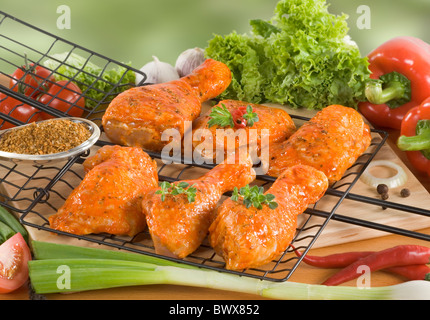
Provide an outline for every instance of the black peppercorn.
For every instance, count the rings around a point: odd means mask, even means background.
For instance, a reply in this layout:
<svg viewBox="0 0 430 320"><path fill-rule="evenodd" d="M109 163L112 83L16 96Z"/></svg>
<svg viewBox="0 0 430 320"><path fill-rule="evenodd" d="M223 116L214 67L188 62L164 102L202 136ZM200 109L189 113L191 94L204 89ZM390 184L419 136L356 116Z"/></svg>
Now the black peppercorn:
<svg viewBox="0 0 430 320"><path fill-rule="evenodd" d="M400 195L403 197L408 197L410 194L410 190L406 188L404 188L400 191Z"/></svg>
<svg viewBox="0 0 430 320"><path fill-rule="evenodd" d="M388 189L389 190L387 185L385 184L379 184L377 187L377 192L380 194L384 194L388 193Z"/></svg>

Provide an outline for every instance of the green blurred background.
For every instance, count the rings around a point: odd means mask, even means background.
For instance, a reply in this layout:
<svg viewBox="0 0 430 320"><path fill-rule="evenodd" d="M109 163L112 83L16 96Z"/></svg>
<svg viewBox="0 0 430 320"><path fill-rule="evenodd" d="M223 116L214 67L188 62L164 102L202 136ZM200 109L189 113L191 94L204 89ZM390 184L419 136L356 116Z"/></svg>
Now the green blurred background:
<svg viewBox="0 0 430 320"><path fill-rule="evenodd" d="M0 10L49 32L116 60L131 63L133 67L138 68L151 60L153 54L163 61L174 64L177 57L183 50L194 47L205 47L213 34L227 34L234 30L240 33L250 32L248 21L255 18L268 19L272 16L277 0L140 0L125 0L121 1L107 0L0 0ZM359 45L362 55L368 54L371 50L390 38L401 35L407 35L419 37L430 43L430 34L428 30L428 18L430 11L430 0L328 0L330 12L337 14L346 13L349 17L348 22L351 37ZM31 47L38 46L44 39L39 39L38 34L28 34L23 30L6 30L15 27L4 22L0 27L0 33L14 32ZM59 5L68 5L71 11L71 29L57 29L57 20L60 15L57 11ZM358 29L357 20L361 14L356 11L360 5L367 5L371 11L371 29Z"/></svg>

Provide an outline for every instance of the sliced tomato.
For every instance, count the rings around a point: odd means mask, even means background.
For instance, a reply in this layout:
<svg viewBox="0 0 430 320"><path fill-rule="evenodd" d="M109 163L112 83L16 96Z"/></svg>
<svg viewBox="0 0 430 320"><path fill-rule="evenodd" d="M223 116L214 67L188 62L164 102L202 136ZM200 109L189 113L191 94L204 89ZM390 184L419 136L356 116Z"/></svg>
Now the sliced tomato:
<svg viewBox="0 0 430 320"><path fill-rule="evenodd" d="M233 123L234 121L235 128L245 128L247 124L247 122L245 118L243 118L243 116L246 112L246 107L241 106L231 112L233 119Z"/></svg>
<svg viewBox="0 0 430 320"><path fill-rule="evenodd" d="M9 116L26 124L27 123L38 121L40 113L38 109L26 104L25 104L18 100L0 93L0 112ZM0 120L0 128L1 130L10 128L16 126L12 124L12 123Z"/></svg>
<svg viewBox="0 0 430 320"><path fill-rule="evenodd" d="M23 66L15 70L10 79L9 88L16 92L20 92L30 97L34 98L38 95L45 91L47 91L52 84L55 80L51 72L47 69L39 65L37 65L33 64Z"/></svg>
<svg viewBox="0 0 430 320"><path fill-rule="evenodd" d="M80 117L84 114L85 100L79 87L75 84L71 82L65 80L61 80L54 83L45 94L42 95L39 99L40 102L60 111L70 116L76 117ZM44 119L49 119L54 117L45 112L40 115Z"/></svg>
<svg viewBox="0 0 430 320"><path fill-rule="evenodd" d="M29 247L20 233L17 233L3 243L0 247L0 293L9 293L21 287L27 281L29 276L28 263L31 259L31 253Z"/></svg>

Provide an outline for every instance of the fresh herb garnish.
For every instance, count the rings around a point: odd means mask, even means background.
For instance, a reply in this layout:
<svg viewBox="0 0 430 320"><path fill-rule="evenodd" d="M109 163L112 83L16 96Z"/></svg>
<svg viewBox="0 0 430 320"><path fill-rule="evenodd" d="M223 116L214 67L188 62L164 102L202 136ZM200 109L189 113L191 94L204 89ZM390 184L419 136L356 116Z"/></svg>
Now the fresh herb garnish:
<svg viewBox="0 0 430 320"><path fill-rule="evenodd" d="M156 191L156 194L161 194L161 200L164 202L166 194L175 195L186 193L188 201L190 203L195 201L196 193L196 188L193 186L195 185L189 186L189 183L185 182L180 182L177 184L170 183L166 181L163 181L160 185L161 189Z"/></svg>
<svg viewBox="0 0 430 320"><path fill-rule="evenodd" d="M260 120L257 113L253 112L252 106L248 105L245 110L245 107L240 107L232 112L229 111L224 104L221 104L221 107L219 106L214 107L209 115L210 119L208 122L208 126L211 127L215 125L222 127L230 126L231 127L241 128L246 126L251 127L256 122Z"/></svg>
<svg viewBox="0 0 430 320"><path fill-rule="evenodd" d="M246 109L246 113L243 116L244 119L246 119L247 125L248 126L250 127L253 126L254 123L259 121L259 118L257 113L253 112L251 105L248 105Z"/></svg>
<svg viewBox="0 0 430 320"><path fill-rule="evenodd" d="M208 122L208 124L209 128L215 125L217 125L221 127L229 126L234 127L234 123L233 118L231 114L224 104L221 105L223 106L217 106L213 108L210 114L210 118L211 118Z"/></svg>
<svg viewBox="0 0 430 320"><path fill-rule="evenodd" d="M264 204L268 205L270 209L276 209L278 206L277 202L274 201L275 197L273 194L264 194L264 188L257 186L250 187L248 184L244 187L240 188L240 191L236 186L233 190L233 193L231 197L232 201L238 201L239 196L243 197L243 204L248 208L252 206L258 209L262 209Z"/></svg>

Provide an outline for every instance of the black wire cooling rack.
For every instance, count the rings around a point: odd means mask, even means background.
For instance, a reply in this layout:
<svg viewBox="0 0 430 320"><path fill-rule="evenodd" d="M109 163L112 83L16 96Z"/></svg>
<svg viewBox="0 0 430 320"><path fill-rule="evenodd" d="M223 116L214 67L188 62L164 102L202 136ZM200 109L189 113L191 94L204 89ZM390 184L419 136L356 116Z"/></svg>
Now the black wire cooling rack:
<svg viewBox="0 0 430 320"><path fill-rule="evenodd" d="M368 165L375 157L387 140L388 134L380 130L372 130L372 142L369 148L346 173L342 179L330 187L320 201L307 209L301 217L292 245L304 253L300 258L294 254L291 246L277 259L263 267L240 271L226 270L224 262L205 241L192 255L182 260L161 256L155 253L152 241L148 232L143 232L133 237L127 237L102 234L79 236L51 229L47 218L55 213L71 192L84 177L82 162L90 155L88 151L62 163L24 165L7 161L0 161L0 204L17 213L24 225L48 232L151 256L156 256L183 263L226 272L273 281L286 281L296 269L304 256L312 246L331 220L377 230L430 241L429 235L338 214L338 209L345 200L398 210L410 213L430 217L428 210L364 196L352 192L354 186ZM54 54L65 51L78 54L86 59L84 64L93 63L101 67L102 71L94 79L93 84L84 87L81 94L87 99L93 99L87 94L93 90L98 91L100 98L92 100L91 107L72 106L82 109L84 116L99 124L105 108L114 95L136 84L123 82L126 72L134 72L143 76L139 86L145 83L146 75L133 68L51 34L0 11L0 72L7 77L22 64L16 62L27 58L30 63L40 64ZM181 159L171 164L164 164L159 154L148 152L159 164L159 181L174 181L192 178L192 172L210 170L214 165L189 163ZM0 103L9 96L55 117L70 116L69 112L61 112L40 103L20 93L0 85ZM10 124L19 125L27 123L31 118L24 122L14 119L13 112L19 104L8 113L0 113L0 130ZM102 75L115 67L123 69L123 77L113 84ZM258 177L255 183L268 188L275 178L263 175ZM104 145L111 143L102 137L90 151L94 152ZM293 119L299 124L309 119L292 115ZM29 41L33 37L37 37L39 46L35 48ZM79 84L78 75L68 79ZM85 69L77 69L76 74L85 73ZM60 66L68 64L65 60L58 62ZM330 204L329 208L322 204L328 200ZM11 34L10 30L21 30ZM51 71L55 74L57 68ZM314 217L320 218L315 222ZM104 92L103 87L109 89Z"/></svg>

